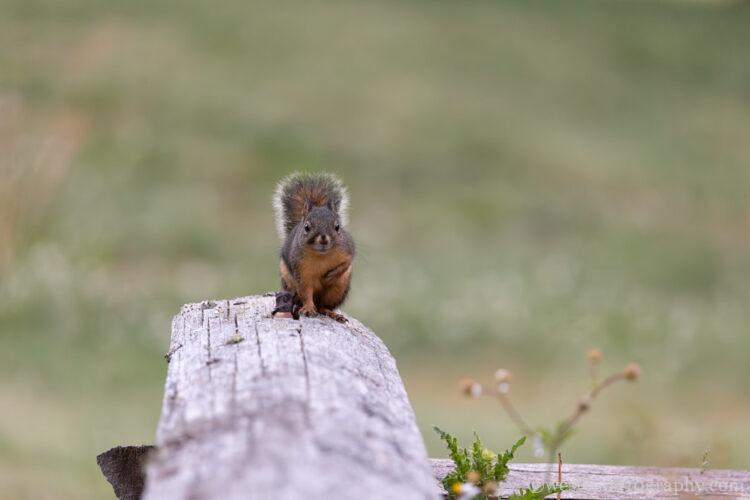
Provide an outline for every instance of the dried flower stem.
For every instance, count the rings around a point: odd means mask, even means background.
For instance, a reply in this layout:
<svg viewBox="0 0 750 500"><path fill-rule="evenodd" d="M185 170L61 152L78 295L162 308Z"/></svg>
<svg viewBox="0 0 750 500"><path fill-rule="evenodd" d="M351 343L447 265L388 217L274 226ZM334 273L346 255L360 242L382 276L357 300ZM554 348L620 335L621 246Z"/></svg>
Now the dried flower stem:
<svg viewBox="0 0 750 500"><path fill-rule="evenodd" d="M591 385L592 389L596 387L597 386L598 376L597 364L595 363L591 363L589 364L590 368L590 373Z"/></svg>
<svg viewBox="0 0 750 500"><path fill-rule="evenodd" d="M599 384L596 385L589 394L589 398L592 400L605 388L610 385L620 380L624 380L626 377L623 372L618 372L611 375Z"/></svg>
<svg viewBox="0 0 750 500"><path fill-rule="evenodd" d="M532 437L535 433L525 422L519 413L512 404L509 398L505 394L495 393L495 395L500 402L506 412L520 430L527 436Z"/></svg>
<svg viewBox="0 0 750 500"><path fill-rule="evenodd" d="M585 354L590 366L591 385L589 392L580 399L574 411L568 417L561 420L552 432L542 429L536 431L525 422L508 397L509 385L512 375L510 371L502 368L495 371L496 390L491 393L497 398L504 410L518 428L527 436L542 440L549 453L549 461L550 467L554 462L555 454L558 453L558 476L561 476L561 457L558 450L582 415L588 411L595 400L604 389L621 380L633 382L641 376L641 367L636 363L630 363L621 371L613 374L598 382L598 365L603 357L600 349L591 349ZM490 393L484 393L481 384L469 378L462 380L462 390L465 395L472 397L477 397L483 394L490 395Z"/></svg>
<svg viewBox="0 0 750 500"><path fill-rule="evenodd" d="M549 462L552 463L555 455L567 433L572 429L581 416L589 410L591 405L602 390L620 380L626 380L626 375L622 372L618 372L611 375L598 384L594 386L588 394L582 398L573 413L558 426L549 447Z"/></svg>

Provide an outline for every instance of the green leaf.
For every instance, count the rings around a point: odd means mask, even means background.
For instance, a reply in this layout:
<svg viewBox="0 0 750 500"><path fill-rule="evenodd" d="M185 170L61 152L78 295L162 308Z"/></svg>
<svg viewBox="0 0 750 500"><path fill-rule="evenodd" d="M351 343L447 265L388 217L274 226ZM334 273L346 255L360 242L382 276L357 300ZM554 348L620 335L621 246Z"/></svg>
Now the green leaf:
<svg viewBox="0 0 750 500"><path fill-rule="evenodd" d="M517 492L509 496L509 500L544 500L547 496L565 491L571 489L569 485L565 484L558 485L554 484L551 485L546 483L535 489L531 484L528 488L522 488Z"/></svg>
<svg viewBox="0 0 750 500"><path fill-rule="evenodd" d="M442 482L451 499L456 496L452 494L452 488L455 483L462 483L466 482L468 473L471 469L470 457L467 449L459 448L457 438L435 426L434 429L446 444L448 449L450 458L452 459L456 466L454 470L445 476Z"/></svg>
<svg viewBox="0 0 750 500"><path fill-rule="evenodd" d="M553 443L553 435L552 431L546 428L540 427L537 431L538 435L539 435L543 445L546 450L549 450Z"/></svg>
<svg viewBox="0 0 750 500"><path fill-rule="evenodd" d="M508 464L514 457L515 452L526 442L526 436L522 436L513 445L510 450L506 450L503 454L498 454L496 463L494 467L492 476L495 481L500 482L505 480L509 471Z"/></svg>
<svg viewBox="0 0 750 500"><path fill-rule="evenodd" d="M490 478L489 474L492 467L492 460L486 457L485 449L477 433L473 432L475 438L472 447L472 460L471 469L477 472L482 480L483 481Z"/></svg>

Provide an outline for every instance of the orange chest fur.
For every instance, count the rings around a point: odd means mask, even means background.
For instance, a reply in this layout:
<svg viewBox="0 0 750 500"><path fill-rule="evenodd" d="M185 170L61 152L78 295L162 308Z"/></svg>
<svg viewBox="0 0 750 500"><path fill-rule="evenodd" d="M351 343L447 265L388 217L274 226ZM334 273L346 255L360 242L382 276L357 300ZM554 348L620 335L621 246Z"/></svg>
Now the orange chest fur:
<svg viewBox="0 0 750 500"><path fill-rule="evenodd" d="M319 288L323 286L322 282L326 273L343 264L350 264L353 257L338 249L335 249L325 254L320 254L311 250L306 250L299 262L299 272L300 280L315 288Z"/></svg>

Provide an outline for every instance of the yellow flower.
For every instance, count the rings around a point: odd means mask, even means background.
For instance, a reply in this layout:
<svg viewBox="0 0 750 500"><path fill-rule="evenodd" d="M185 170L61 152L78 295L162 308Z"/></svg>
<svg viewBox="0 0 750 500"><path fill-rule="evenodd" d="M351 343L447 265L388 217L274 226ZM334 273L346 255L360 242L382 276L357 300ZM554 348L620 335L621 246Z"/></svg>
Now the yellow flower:
<svg viewBox="0 0 750 500"><path fill-rule="evenodd" d="M459 495L462 491L462 484L458 482L455 482L451 487L452 492L457 495Z"/></svg>
<svg viewBox="0 0 750 500"><path fill-rule="evenodd" d="M485 447L482 451L482 458L485 460L493 460L495 459L497 455L492 451L486 448Z"/></svg>

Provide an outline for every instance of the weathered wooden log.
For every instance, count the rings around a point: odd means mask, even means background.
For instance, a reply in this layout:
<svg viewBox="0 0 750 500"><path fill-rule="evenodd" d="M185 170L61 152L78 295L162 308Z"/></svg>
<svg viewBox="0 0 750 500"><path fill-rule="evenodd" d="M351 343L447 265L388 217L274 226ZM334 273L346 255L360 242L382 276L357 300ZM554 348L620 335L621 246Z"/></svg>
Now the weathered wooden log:
<svg viewBox="0 0 750 500"><path fill-rule="evenodd" d="M571 486L570 490L562 493L560 498L583 500L611 500L629 498L642 499L667 498L750 498L750 472L734 470L704 470L692 468L669 468L567 464L562 465L562 481ZM557 478L557 464L509 464L510 471L506 480L499 485L499 494L504 498L530 485L537 487L545 483L554 483ZM432 459L431 463L436 479L441 480L455 467L450 459Z"/></svg>
<svg viewBox="0 0 750 500"><path fill-rule="evenodd" d="M345 326L327 318L295 320L270 318L275 299L271 295L186 305L173 321L171 343L166 357L169 363L162 413L157 432L157 448L150 446L116 447L98 456L97 461L119 500L156 499L335 499L340 498L405 499L436 498L445 493L438 483L454 465L449 459L428 459L394 361L380 339L351 317ZM562 498L583 499L710 497L750 498L750 471L608 466L564 464L562 480L574 488L562 494ZM511 464L508 479L499 486L503 498L530 484L536 486L556 480L556 467L545 464Z"/></svg>
<svg viewBox="0 0 750 500"><path fill-rule="evenodd" d="M560 496L565 499L592 500L631 498L645 499L662 498L750 498L750 472L735 470L708 470L680 468L666 468L565 464L563 468L563 481L573 488ZM119 500L136 500L140 498L143 487L141 464L143 456L153 448L148 446L115 447L100 455L97 460L105 476L112 485ZM520 489L531 485L537 487L556 478L556 464L511 464L508 479L499 486L499 493L506 498ZM443 459L430 459L436 481L441 481L454 466L451 460Z"/></svg>
<svg viewBox="0 0 750 500"><path fill-rule="evenodd" d="M256 499L349 498L405 499L434 498L439 495L415 418L392 356L379 338L352 317L344 325L327 318L280 319L270 317L275 303L273 295L186 305L173 320L166 387L156 439L157 450L146 465L146 485L143 497L149 500L182 499Z"/></svg>

